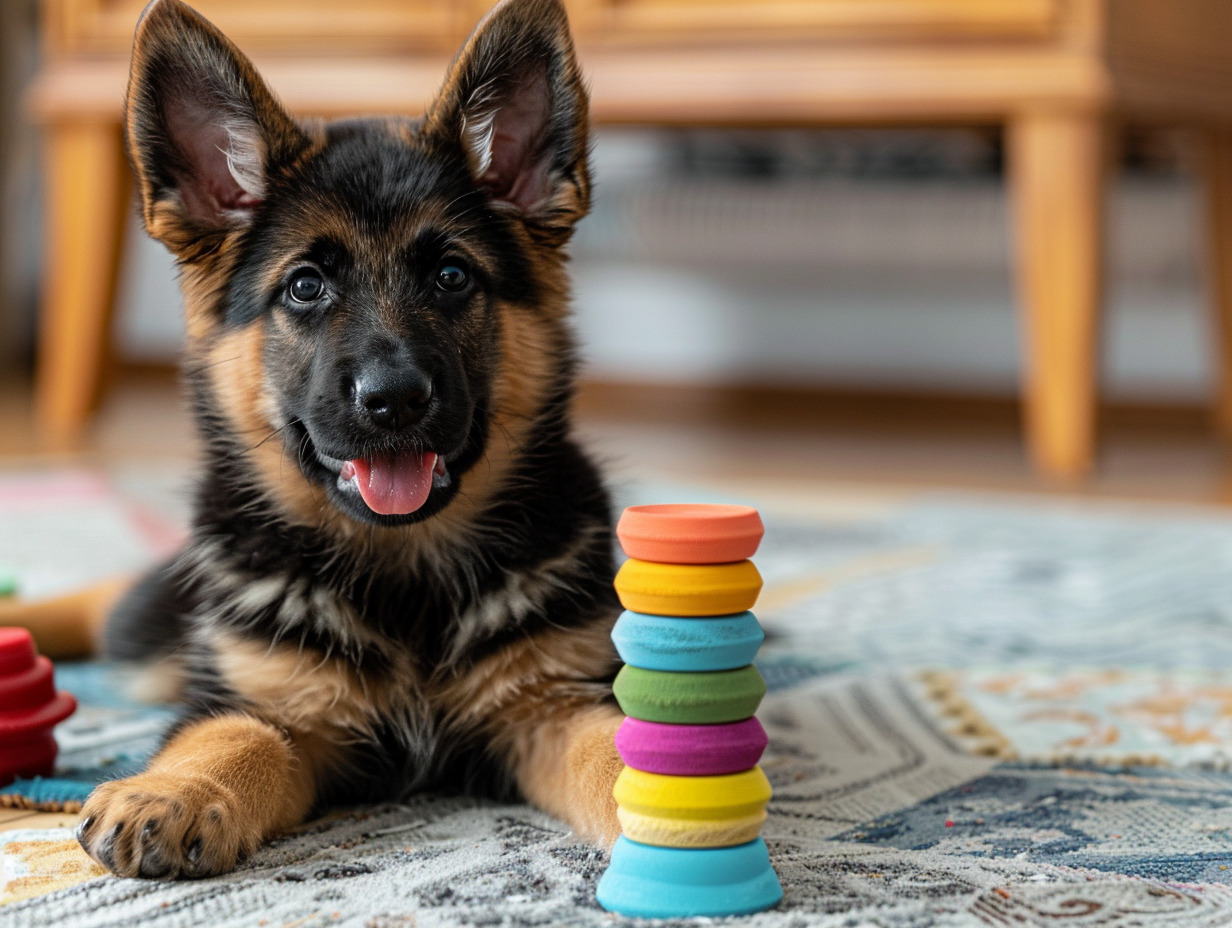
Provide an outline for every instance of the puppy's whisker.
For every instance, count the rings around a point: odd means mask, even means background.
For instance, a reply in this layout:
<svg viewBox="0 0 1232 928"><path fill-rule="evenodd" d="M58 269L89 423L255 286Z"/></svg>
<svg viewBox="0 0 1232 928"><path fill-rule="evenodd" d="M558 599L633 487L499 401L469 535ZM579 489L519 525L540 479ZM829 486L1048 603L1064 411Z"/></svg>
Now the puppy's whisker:
<svg viewBox="0 0 1232 928"><path fill-rule="evenodd" d="M236 355L228 357L215 359L208 363L199 363L194 365L194 370L205 371L209 370L242 360L243 355Z"/></svg>
<svg viewBox="0 0 1232 928"><path fill-rule="evenodd" d="M291 423L287 424L272 430L262 439L248 449L250 452L258 449L263 446L266 442L283 433L289 427Z"/></svg>

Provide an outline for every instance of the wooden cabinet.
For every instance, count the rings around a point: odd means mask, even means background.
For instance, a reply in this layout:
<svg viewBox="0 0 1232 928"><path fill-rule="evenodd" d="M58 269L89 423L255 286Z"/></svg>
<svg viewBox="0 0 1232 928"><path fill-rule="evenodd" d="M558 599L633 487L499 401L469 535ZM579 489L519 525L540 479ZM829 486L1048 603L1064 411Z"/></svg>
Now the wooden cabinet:
<svg viewBox="0 0 1232 928"><path fill-rule="evenodd" d="M584 44L646 43L695 45L715 42L849 40L907 41L943 37L948 40L1039 39L1055 34L1065 20L1064 0L566 0L576 33ZM451 51L489 6L482 0L206 0L195 0L193 6L249 51L332 54ZM100 55L124 53L129 48L134 25L147 0L43 0L44 37L49 54Z"/></svg>
<svg viewBox="0 0 1232 928"><path fill-rule="evenodd" d="M953 40L1001 38L1043 38L1057 31L1062 18L1061 0L758 0L568 0L573 20L583 40L605 43L649 41L693 44L711 42L858 40L898 41L934 38Z"/></svg>
<svg viewBox="0 0 1232 928"><path fill-rule="evenodd" d="M473 23L469 22L472 3L455 0L192 0L191 5L252 53L271 52L315 53L328 55L438 51L455 44ZM88 55L128 53L135 23L148 0L43 0L44 37L49 54Z"/></svg>
<svg viewBox="0 0 1232 928"><path fill-rule="evenodd" d="M1004 126L1024 336L1023 392L1027 445L1042 472L1073 477L1090 467L1094 446L1102 239L1102 177L1107 129L1123 118L1188 123L1202 136L1212 192L1210 220L1216 301L1222 319L1221 420L1232 435L1232 262L1223 256L1232 245L1232 0L567 0L597 122L640 125L801 126L983 123ZM41 418L52 435L74 436L89 418L106 355L111 294L98 286L116 266L124 198L120 114L132 29L145 0L42 0L46 62L27 99L30 111L45 124L48 154L47 247L38 390ZM435 93L450 55L490 5L489 0L189 0L248 51L292 112L328 116L373 112L416 113Z"/></svg>

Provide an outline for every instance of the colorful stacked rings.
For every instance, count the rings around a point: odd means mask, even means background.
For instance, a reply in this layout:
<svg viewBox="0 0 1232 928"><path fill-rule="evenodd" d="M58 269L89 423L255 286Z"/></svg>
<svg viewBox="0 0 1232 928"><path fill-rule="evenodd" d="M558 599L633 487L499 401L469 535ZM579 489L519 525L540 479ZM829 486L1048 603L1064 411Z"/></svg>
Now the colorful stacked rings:
<svg viewBox="0 0 1232 928"><path fill-rule="evenodd" d="M763 583L751 560L763 533L757 511L741 506L638 506L625 510L616 531L629 558L616 577L616 590L626 610L611 633L625 666L615 679L614 694L627 717L616 734L616 745L626 766L613 789L623 830L596 895L604 908L626 915L645 917L719 916L754 912L775 904L783 896L760 834L772 788L758 764L766 745L766 733L754 716L766 686L752 662L765 635L751 611Z"/></svg>

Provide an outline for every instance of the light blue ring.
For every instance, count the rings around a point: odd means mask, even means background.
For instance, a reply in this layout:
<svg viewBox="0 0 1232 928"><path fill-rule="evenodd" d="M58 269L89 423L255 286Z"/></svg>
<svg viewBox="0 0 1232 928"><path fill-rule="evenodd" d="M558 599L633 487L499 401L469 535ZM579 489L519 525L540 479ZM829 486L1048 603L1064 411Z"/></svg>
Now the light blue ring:
<svg viewBox="0 0 1232 928"><path fill-rule="evenodd" d="M771 866L765 842L760 837L744 844L726 847L692 849L659 847L638 843L621 836L613 847L609 868L599 882L596 895L599 903L606 910L633 917L656 918L738 915L749 914L774 906L784 895L777 877Z"/></svg>
<svg viewBox="0 0 1232 928"><path fill-rule="evenodd" d="M752 663L764 639L764 633L752 611L717 617L672 617L624 611L612 630L612 639L623 662L644 669L677 672L700 672L735 669Z"/></svg>

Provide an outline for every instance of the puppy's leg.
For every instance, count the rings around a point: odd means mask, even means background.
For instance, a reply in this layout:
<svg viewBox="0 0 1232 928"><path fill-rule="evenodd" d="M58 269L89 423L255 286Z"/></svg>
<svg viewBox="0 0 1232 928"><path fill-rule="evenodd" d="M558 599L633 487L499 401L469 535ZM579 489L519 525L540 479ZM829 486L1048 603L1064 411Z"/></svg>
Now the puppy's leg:
<svg viewBox="0 0 1232 928"><path fill-rule="evenodd" d="M77 838L89 855L120 876L153 878L202 877L228 871L270 837L301 822L314 804L321 746L295 741L273 726L244 714L231 714L194 722L175 735L142 774L98 786L85 804Z"/></svg>
<svg viewBox="0 0 1232 928"><path fill-rule="evenodd" d="M39 651L50 658L59 659L89 656L99 651L103 628L108 614L133 584L133 577L108 581L64 596L40 600L0 599L0 626L17 626L29 630Z"/></svg>
<svg viewBox="0 0 1232 928"><path fill-rule="evenodd" d="M614 744L614 735L624 716L615 706L590 706L552 710L545 705L545 712L541 716L520 719L510 734L510 756L516 781L523 795L536 806L566 822L584 840L608 848L621 833L612 789L623 765Z"/></svg>

